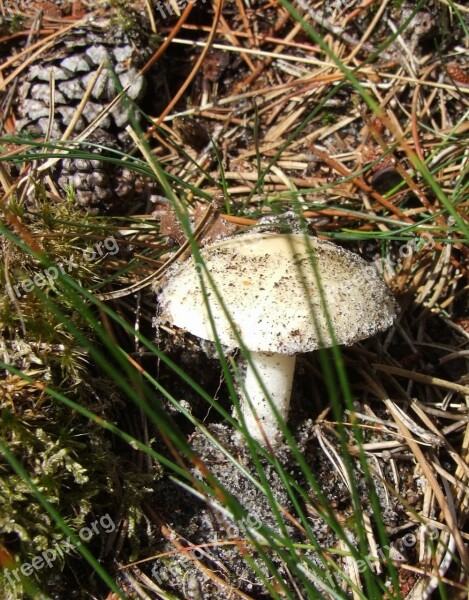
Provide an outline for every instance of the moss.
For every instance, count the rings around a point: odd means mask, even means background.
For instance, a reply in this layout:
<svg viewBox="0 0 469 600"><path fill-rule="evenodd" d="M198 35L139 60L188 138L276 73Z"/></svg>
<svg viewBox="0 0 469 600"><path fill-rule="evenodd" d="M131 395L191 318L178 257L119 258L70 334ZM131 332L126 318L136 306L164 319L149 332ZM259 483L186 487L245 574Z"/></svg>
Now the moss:
<svg viewBox="0 0 469 600"><path fill-rule="evenodd" d="M12 35L20 31L24 26L24 19L21 15L17 14L12 14L7 17L0 17L0 32L2 36Z"/></svg>
<svg viewBox="0 0 469 600"><path fill-rule="evenodd" d="M325 110L322 114L321 112L321 117L320 121L322 126L325 126L333 124L336 120L336 116L332 112Z"/></svg>
<svg viewBox="0 0 469 600"><path fill-rule="evenodd" d="M7 236L0 238L0 250L5 258L0 278L0 358L4 364L0 378L0 441L26 472L27 479L18 474L6 457L0 454L0 566L7 567L28 563L42 552L59 544L66 538L62 529L42 506L28 479L58 512L74 533L106 513L116 520L118 514L124 515L133 524L129 536L136 536L145 525L140 504L151 488L152 478L129 477L120 455L122 450L99 424L99 418L114 420L117 408L123 403L115 384L102 375L92 361L87 347L82 347L66 324L79 331L90 346L99 347L99 343L84 314L82 301L69 294L58 276L46 278L43 286L36 285L29 291L17 284L33 280L48 267ZM49 201L39 185L26 208L12 202L9 207L42 247L50 265L67 264L66 273L86 289L105 283L107 277L109 252L105 251L93 260L83 260L84 254L100 240L111 238L112 224L76 211L70 202L57 203ZM79 557L76 549L58 558L53 568L40 569L12 585L0 567L0 579L12 599L22 598L27 586L33 583L51 593L51 577L57 590L75 574L74 563ZM87 419L47 393L45 387L53 389L97 415L95 421ZM106 540L104 535L92 541L92 552L101 559ZM79 576L93 578L92 572L80 557Z"/></svg>
<svg viewBox="0 0 469 600"><path fill-rule="evenodd" d="M160 42L158 35L152 34L147 22L146 8L137 2L129 2L126 0L111 0L110 5L115 11L112 21L115 26L121 28L130 39L137 39L143 42L149 43L153 46L157 46Z"/></svg>

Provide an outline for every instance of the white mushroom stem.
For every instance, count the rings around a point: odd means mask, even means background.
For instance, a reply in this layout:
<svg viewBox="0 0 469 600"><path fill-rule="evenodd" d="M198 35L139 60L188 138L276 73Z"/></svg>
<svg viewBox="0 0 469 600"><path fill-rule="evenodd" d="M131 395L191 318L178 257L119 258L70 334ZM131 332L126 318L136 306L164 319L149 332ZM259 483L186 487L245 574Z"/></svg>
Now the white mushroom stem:
<svg viewBox="0 0 469 600"><path fill-rule="evenodd" d="M242 394L240 402L241 409L248 432L258 442L265 445L265 441L262 429L271 446L276 447L281 443L283 436L279 427L278 420L265 393L262 388L259 379L262 381L281 417L286 422L288 417L296 357L275 353L255 352L251 351L244 382L245 391L256 414L252 411L248 399Z"/></svg>

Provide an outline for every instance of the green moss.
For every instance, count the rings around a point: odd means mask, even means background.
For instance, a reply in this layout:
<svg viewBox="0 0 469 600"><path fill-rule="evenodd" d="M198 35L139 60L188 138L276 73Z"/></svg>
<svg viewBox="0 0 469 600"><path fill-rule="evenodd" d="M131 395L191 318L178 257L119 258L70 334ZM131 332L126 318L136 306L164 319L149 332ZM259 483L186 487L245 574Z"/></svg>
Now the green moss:
<svg viewBox="0 0 469 600"><path fill-rule="evenodd" d="M24 26L24 19L21 15L17 14L12 14L5 18L0 16L0 32L2 36L12 35L22 30Z"/></svg>
<svg viewBox="0 0 469 600"><path fill-rule="evenodd" d="M147 16L141 5L137 7L133 3L126 0L111 0L110 5L115 9L115 13L112 19L114 25L122 29L130 39L138 39L147 43L151 40L153 45L159 41L157 36L152 35L146 22Z"/></svg>
<svg viewBox="0 0 469 600"><path fill-rule="evenodd" d="M27 208L11 203L11 208L44 251L48 266L29 253L8 236L0 237L0 250L4 258L4 267L0 273L0 359L24 375L3 369L0 378L0 440L26 472L28 479L21 477L6 458L0 454L0 567L8 565L7 557L11 557L13 567L29 562L43 551L53 547L66 537L61 527L45 510L29 482L33 484L75 533L97 518L108 513L115 520L120 513L132 524L130 536L147 527L140 504L150 490L154 477L129 477L120 454L123 450L99 424L99 418L114 420L117 406L124 404L114 383L100 374L89 353L75 338L67 325L77 329L91 346L100 347L83 311L82 301L70 295L59 277L52 277L29 291L17 285L32 280L47 269L62 262L67 265L66 273L87 290L104 282L108 276L108 253L104 252L93 260L84 260L84 253L100 241L112 237L112 224L77 211L71 202L50 202L39 185ZM42 568L12 585L0 568L0 579L11 599L22 598L30 583L50 592L52 578L57 589L73 575L78 554L75 550L58 558L53 568ZM96 420L89 420L47 394L46 385L96 414ZM107 536L103 535L92 541L92 551L97 558L101 558ZM80 578L86 564L80 556ZM132 542L137 557L138 542Z"/></svg>
<svg viewBox="0 0 469 600"><path fill-rule="evenodd" d="M335 123L336 119L334 113L330 112L326 110L326 111L322 112L320 121L322 126L327 126L332 124Z"/></svg>

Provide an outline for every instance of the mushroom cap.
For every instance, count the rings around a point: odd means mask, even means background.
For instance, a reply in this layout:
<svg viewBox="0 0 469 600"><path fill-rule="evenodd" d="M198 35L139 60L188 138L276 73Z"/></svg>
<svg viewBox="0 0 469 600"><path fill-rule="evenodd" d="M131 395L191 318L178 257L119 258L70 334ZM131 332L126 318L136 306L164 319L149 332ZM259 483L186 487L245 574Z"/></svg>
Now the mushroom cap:
<svg viewBox="0 0 469 600"><path fill-rule="evenodd" d="M207 309L209 304L219 341L230 350L240 346L228 319L207 276L207 270L213 279L217 290L245 346L251 351L279 353L291 355L331 346L335 343L348 345L386 329L395 321L397 306L389 290L373 266L355 254L329 242L299 234L251 233L230 237L200 250L202 264L196 264L193 258L188 259L171 273L159 299L161 310L159 321L170 323L206 340L215 341ZM202 276L209 302L205 301L200 282ZM326 305L334 337L330 334L324 305Z"/></svg>

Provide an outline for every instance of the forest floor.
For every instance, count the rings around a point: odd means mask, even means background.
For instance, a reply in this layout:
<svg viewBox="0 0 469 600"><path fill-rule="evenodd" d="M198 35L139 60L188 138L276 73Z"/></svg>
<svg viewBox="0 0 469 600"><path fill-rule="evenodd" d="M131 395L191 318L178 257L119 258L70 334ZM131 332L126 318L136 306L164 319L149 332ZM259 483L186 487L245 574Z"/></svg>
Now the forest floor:
<svg viewBox="0 0 469 600"><path fill-rule="evenodd" d="M454 2L269 0L210 2L48 2L0 0L0 235L2 261L0 311L0 583L8 600L23 598L302 598L467 598L469 563L467 520L468 499L469 395L468 48L469 9ZM389 330L350 346L298 355L287 439L277 450L256 445L231 414L240 392L236 365L243 362L243 352L232 354L158 319L158 297L174 264L219 239L258 228L299 232L333 242L372 263L400 305L396 322ZM120 81L122 105L114 104Z"/></svg>

